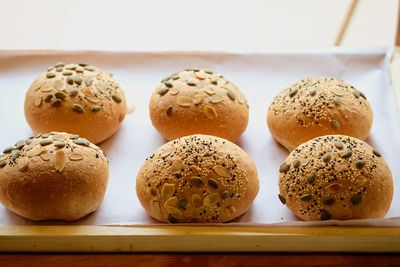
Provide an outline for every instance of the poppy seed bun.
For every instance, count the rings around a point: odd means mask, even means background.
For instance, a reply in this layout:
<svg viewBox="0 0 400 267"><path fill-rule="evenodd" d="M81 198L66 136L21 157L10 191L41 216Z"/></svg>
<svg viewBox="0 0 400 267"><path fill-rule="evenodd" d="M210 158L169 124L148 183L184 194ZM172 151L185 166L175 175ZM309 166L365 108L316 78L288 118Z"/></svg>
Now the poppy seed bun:
<svg viewBox="0 0 400 267"><path fill-rule="evenodd" d="M193 135L177 139L163 145L156 152L146 159L137 176L136 185L137 195L142 205L150 216L160 221L173 223L194 222L226 222L232 220L247 211L258 193L259 185L257 170L250 157L238 146L224 139L206 135Z"/></svg>
<svg viewBox="0 0 400 267"><path fill-rule="evenodd" d="M268 110L267 121L269 129L273 137L286 148L290 151L299 145L315 137L330 134L341 134L355 137L364 141L368 136L372 125L373 115L371 107L364 94L352 86L343 81L331 78L318 77L320 78L311 78L302 80L282 90L275 98Z"/></svg>
<svg viewBox="0 0 400 267"><path fill-rule="evenodd" d="M151 119L154 126L163 137L169 140L192 134L207 134L221 137L229 140L233 142L238 140L247 127L249 114L247 102L244 96L236 86L221 75L210 71L200 70L185 70L181 72L173 74L163 79L152 94L149 106Z"/></svg>
<svg viewBox="0 0 400 267"><path fill-rule="evenodd" d="M71 64L57 63L56 65L49 68L35 80L26 93L25 102L25 116L29 125L35 133L57 131L67 132L80 135L94 143L100 143L116 132L125 116L127 108L124 93L111 74L95 67L84 64Z"/></svg>
<svg viewBox="0 0 400 267"><path fill-rule="evenodd" d="M352 137L340 135L329 135L318 137L305 143L294 149L280 167L280 176L279 185L280 193L279 198L295 215L304 220L321 220L336 219L340 220L374 218L383 217L389 209L393 195L393 178L390 170L380 153L363 141Z"/></svg>
<svg viewBox="0 0 400 267"><path fill-rule="evenodd" d="M101 203L108 183L108 162L101 149L91 143L87 140L76 135L72 135L65 133L53 132L49 134L40 134L34 137L17 142L14 146L5 149L0 157L0 201L6 208L23 217L33 220L47 220L54 219L70 221L79 219L96 210Z"/></svg>

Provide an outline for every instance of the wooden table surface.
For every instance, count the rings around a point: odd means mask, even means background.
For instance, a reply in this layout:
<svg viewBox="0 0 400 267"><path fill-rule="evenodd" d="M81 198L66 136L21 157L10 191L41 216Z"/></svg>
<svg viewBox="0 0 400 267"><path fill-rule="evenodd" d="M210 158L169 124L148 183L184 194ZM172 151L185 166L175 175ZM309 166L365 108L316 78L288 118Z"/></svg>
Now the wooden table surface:
<svg viewBox="0 0 400 267"><path fill-rule="evenodd" d="M176 0L159 2L151 1L123 1L119 0L109 1L53 1L49 0L31 1L16 0L12 1L0 0L1 12L0 19L1 49L89 49L122 50L244 50L257 51L272 48L305 48L326 47L338 44L350 46L394 45L397 31L399 0L362 0L358 2L347 27L343 28L353 0L327 0L243 1L239 3L232 1L201 1L193 2L187 7L182 7L185 3ZM225 253L221 254L193 253L82 254L4 253L0 255L0 267L27 266L161 266L337 266L400 266L400 255L392 254L273 253ZM176 29L193 37L204 29L212 29L207 31L207 38L187 38L185 34L174 35ZM396 42L400 45L400 35ZM338 39L340 32L344 34Z"/></svg>

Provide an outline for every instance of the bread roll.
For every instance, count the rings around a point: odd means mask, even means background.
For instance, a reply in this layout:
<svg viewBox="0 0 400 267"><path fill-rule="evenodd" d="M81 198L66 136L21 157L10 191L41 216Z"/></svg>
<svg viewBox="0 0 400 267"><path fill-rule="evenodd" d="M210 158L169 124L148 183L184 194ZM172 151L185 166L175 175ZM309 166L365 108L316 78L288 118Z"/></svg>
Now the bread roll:
<svg viewBox="0 0 400 267"><path fill-rule="evenodd" d="M71 64L57 63L56 65L49 68L35 80L26 93L25 102L25 116L34 133L45 132L60 131L78 134L94 143L99 143L108 138L117 131L125 116L127 108L124 93L111 74L95 67L84 64Z"/></svg>
<svg viewBox="0 0 400 267"><path fill-rule="evenodd" d="M391 172L381 154L366 143L356 138L340 135L329 135L318 137L305 143L294 149L280 167L280 176L279 185L280 193L279 198L295 215L304 220L322 220L335 219L340 220L374 218L383 217L389 209L393 195L393 180Z"/></svg>
<svg viewBox="0 0 400 267"><path fill-rule="evenodd" d="M247 127L249 114L247 102L244 96L236 86L221 75L210 71L202 70L185 70L181 72L173 74L163 79L152 94L149 106L151 119L155 127L163 137L169 140L192 134L207 134L221 137L229 140L233 142L238 140Z"/></svg>
<svg viewBox="0 0 400 267"><path fill-rule="evenodd" d="M249 156L238 146L224 139L206 135L193 135L177 139L162 146L144 162L137 176L136 185L137 195L142 205L150 216L160 221L173 223L194 222L226 222L234 219L248 210L259 190L259 182L256 168Z"/></svg>
<svg viewBox="0 0 400 267"><path fill-rule="evenodd" d="M47 134L39 134L28 139L19 141L13 146L5 149L0 157L0 202L11 211L23 217L33 220L48 220L53 219L71 221L79 219L96 210L101 203L108 183L108 162L101 149L91 143L87 140L76 135L58 132L54 132Z"/></svg>
<svg viewBox="0 0 400 267"><path fill-rule="evenodd" d="M269 129L273 137L281 144L290 151L299 145L315 137L330 134L340 134L352 136L364 140L368 137L372 125L373 117L371 106L363 93L347 83L343 81L331 78L319 77L315 78L304 79L282 90L274 99L268 110L267 121Z"/></svg>

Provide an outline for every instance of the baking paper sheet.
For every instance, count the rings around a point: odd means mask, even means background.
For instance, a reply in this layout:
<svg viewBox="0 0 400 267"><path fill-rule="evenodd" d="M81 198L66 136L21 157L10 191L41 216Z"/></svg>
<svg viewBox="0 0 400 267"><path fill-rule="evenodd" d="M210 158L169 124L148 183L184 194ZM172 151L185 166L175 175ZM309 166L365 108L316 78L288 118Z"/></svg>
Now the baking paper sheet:
<svg viewBox="0 0 400 267"><path fill-rule="evenodd" d="M0 115L1 129L0 148L8 147L20 139L28 138L32 133L24 118L23 108L25 92L36 77L49 66L59 61L70 62L86 62L112 72L125 91L129 104L135 107L135 112L127 116L120 129L114 136L100 145L110 159L110 179L105 198L99 210L81 220L69 224L95 225L142 225L159 223L146 215L135 194L135 177L144 159L165 142L152 126L149 116L148 103L150 95L161 79L167 75L186 68L203 68L217 71L235 83L246 94L250 107L250 119L248 127L238 144L251 155L257 166L261 183L260 191L250 210L232 223L262 225L294 225L299 226L312 224L379 225L400 225L400 199L398 189L400 139L400 130L394 95L391 87L388 68L392 49L376 48L375 49L353 50L336 49L310 52L270 52L255 54L243 54L196 52L141 53L137 52L62 52L51 51L33 52L26 51L0 52ZM285 86L308 76L328 76L346 80L364 92L372 105L374 113L374 122L371 135L367 141L382 153L390 166L395 180L395 193L391 208L385 219L367 220L315 222L309 223L299 221L278 199L278 167L289 153L274 141L267 128L266 121L267 108L275 95ZM64 222L51 221L38 223L23 219L0 206L0 225L37 225L68 224Z"/></svg>

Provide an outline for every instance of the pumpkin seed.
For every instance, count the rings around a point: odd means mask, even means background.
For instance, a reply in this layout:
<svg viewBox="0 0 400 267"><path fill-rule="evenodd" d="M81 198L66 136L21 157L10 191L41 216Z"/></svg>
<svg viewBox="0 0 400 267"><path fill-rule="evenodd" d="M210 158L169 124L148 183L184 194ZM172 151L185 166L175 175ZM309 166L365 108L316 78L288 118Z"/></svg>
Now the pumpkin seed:
<svg viewBox="0 0 400 267"><path fill-rule="evenodd" d="M160 213L161 209L160 205L158 201L152 201L152 202L151 206L153 211L156 213Z"/></svg>
<svg viewBox="0 0 400 267"><path fill-rule="evenodd" d="M56 80L53 84L54 88L56 88L58 90L62 90L64 88L64 84L63 81L59 80L57 82Z"/></svg>
<svg viewBox="0 0 400 267"><path fill-rule="evenodd" d="M209 120L210 119L215 119L217 118L217 114L214 108L208 105L205 105L203 108L203 112Z"/></svg>
<svg viewBox="0 0 400 267"><path fill-rule="evenodd" d="M240 104L245 104L246 103L246 99L242 96L240 96L239 95L238 100Z"/></svg>
<svg viewBox="0 0 400 267"><path fill-rule="evenodd" d="M191 177L190 181L192 185L198 188L203 186L204 184L203 179L197 176L192 176L194 177Z"/></svg>
<svg viewBox="0 0 400 267"><path fill-rule="evenodd" d="M83 155L79 153L75 152L73 153L69 156L69 158L70 160L75 161L79 161L83 159Z"/></svg>
<svg viewBox="0 0 400 267"><path fill-rule="evenodd" d="M20 150L21 149L26 145L25 141L23 140L18 141L15 145L16 149Z"/></svg>
<svg viewBox="0 0 400 267"><path fill-rule="evenodd" d="M227 96L233 101L237 100L236 99L236 95L231 91L227 91Z"/></svg>
<svg viewBox="0 0 400 267"><path fill-rule="evenodd" d="M7 164L6 160L2 160L1 162L0 160L0 168L2 168L6 166Z"/></svg>
<svg viewBox="0 0 400 267"><path fill-rule="evenodd" d="M381 157L382 156L380 152L374 149L373 150L373 154L378 157Z"/></svg>
<svg viewBox="0 0 400 267"><path fill-rule="evenodd" d="M321 214L320 219L323 220L330 220L332 216L331 215L328 211L322 211Z"/></svg>
<svg viewBox="0 0 400 267"><path fill-rule="evenodd" d="M181 209L185 208L188 203L186 199L185 198L181 198L178 200L177 207Z"/></svg>
<svg viewBox="0 0 400 267"><path fill-rule="evenodd" d="M45 96L44 101L46 102L50 102L52 100L53 96L52 94L49 94Z"/></svg>
<svg viewBox="0 0 400 267"><path fill-rule="evenodd" d="M23 157L19 159L17 163L19 170L22 171L26 169L28 165L29 161L29 158L27 157Z"/></svg>
<svg viewBox="0 0 400 267"><path fill-rule="evenodd" d="M171 173L173 174L180 173L182 170L184 166L182 160L178 159L177 159L172 163L171 168Z"/></svg>
<svg viewBox="0 0 400 267"><path fill-rule="evenodd" d="M64 72L63 70L62 75L66 76L70 76L74 73L72 71L68 70L65 71Z"/></svg>
<svg viewBox="0 0 400 267"><path fill-rule="evenodd" d="M173 86L174 85L170 82L164 82L164 85L168 88L172 88Z"/></svg>
<svg viewBox="0 0 400 267"><path fill-rule="evenodd" d="M222 102L224 100L223 96L215 94L216 95L211 96L209 99L210 102L216 104Z"/></svg>
<svg viewBox="0 0 400 267"><path fill-rule="evenodd" d="M192 105L192 101L190 97L188 96L178 96L176 101L179 106L186 107L190 107Z"/></svg>
<svg viewBox="0 0 400 267"><path fill-rule="evenodd" d="M170 147L171 148L168 148L160 153L160 156L163 158L167 157L169 155L173 152L174 149Z"/></svg>
<svg viewBox="0 0 400 267"><path fill-rule="evenodd" d="M50 73L46 73L46 78L50 78L50 79L55 77L57 75L54 73L48 72Z"/></svg>
<svg viewBox="0 0 400 267"><path fill-rule="evenodd" d="M62 102L60 99L56 99L52 102L52 106L57 107L61 106Z"/></svg>
<svg viewBox="0 0 400 267"><path fill-rule="evenodd" d="M280 165L279 172L282 173L287 173L285 172L289 171L290 167L291 166L285 163L284 163Z"/></svg>
<svg viewBox="0 0 400 267"><path fill-rule="evenodd" d="M66 80L67 83L71 85L74 83L73 78L71 77L67 77Z"/></svg>
<svg viewBox="0 0 400 267"><path fill-rule="evenodd" d="M112 99L117 103L121 103L122 101L121 97L115 94L113 96L112 94Z"/></svg>
<svg viewBox="0 0 400 267"><path fill-rule="evenodd" d="M353 205L357 205L358 204L362 201L362 197L361 194L355 194L357 195L353 195L351 198L351 202Z"/></svg>
<svg viewBox="0 0 400 267"><path fill-rule="evenodd" d="M64 67L65 65L65 63L63 62L59 62L55 64L55 67Z"/></svg>
<svg viewBox="0 0 400 267"><path fill-rule="evenodd" d="M301 164L300 160L296 159L292 162L294 168L299 168Z"/></svg>
<svg viewBox="0 0 400 267"><path fill-rule="evenodd" d="M11 160L15 161L20 155L20 150L15 150L17 149L11 151Z"/></svg>
<svg viewBox="0 0 400 267"><path fill-rule="evenodd" d="M91 86L94 80L94 79L90 77L86 77L88 78L85 78L85 82L86 86Z"/></svg>
<svg viewBox="0 0 400 267"><path fill-rule="evenodd" d="M294 90L291 89L289 93L289 97L293 97L297 94L298 90L299 89L292 89Z"/></svg>
<svg viewBox="0 0 400 267"><path fill-rule="evenodd" d="M95 105L91 107L91 111L93 112L97 112L101 110L101 106L97 105Z"/></svg>
<svg viewBox="0 0 400 267"><path fill-rule="evenodd" d="M162 196L163 197L167 199L173 196L173 195L175 191L175 186L174 184L166 183L165 183L162 188L161 194Z"/></svg>
<svg viewBox="0 0 400 267"><path fill-rule="evenodd" d="M176 206L178 201L177 197L171 197L164 203L164 207L172 206Z"/></svg>
<svg viewBox="0 0 400 267"><path fill-rule="evenodd" d="M316 88L314 86L310 86L309 88L308 86L308 91L311 96L315 96L316 94Z"/></svg>
<svg viewBox="0 0 400 267"><path fill-rule="evenodd" d="M197 85L197 81L193 79L190 79L186 81L186 84L190 86L196 86Z"/></svg>
<svg viewBox="0 0 400 267"><path fill-rule="evenodd" d="M84 109L81 105L77 104L73 104L72 107L71 107L74 112L79 113L84 113Z"/></svg>
<svg viewBox="0 0 400 267"><path fill-rule="evenodd" d="M280 194L278 194L278 197L282 204L285 205L286 203L286 199Z"/></svg>
<svg viewBox="0 0 400 267"><path fill-rule="evenodd" d="M334 204L335 203L335 199L331 197L328 197L324 199L323 198L322 203L325 205L330 206Z"/></svg>
<svg viewBox="0 0 400 267"><path fill-rule="evenodd" d="M84 69L88 71L94 71L97 69L95 67L91 66L84 66Z"/></svg>
<svg viewBox="0 0 400 267"><path fill-rule="evenodd" d="M14 146L10 147L8 147L3 150L3 154L7 154L11 152L13 150L17 148Z"/></svg>
<svg viewBox="0 0 400 267"><path fill-rule="evenodd" d="M334 95L333 100L336 105L340 105L341 103L341 98L337 96L335 96Z"/></svg>
<svg viewBox="0 0 400 267"><path fill-rule="evenodd" d="M84 146L88 146L87 147L91 144L90 143L87 139L83 138L77 138L79 139L74 139L73 142L78 145Z"/></svg>
<svg viewBox="0 0 400 267"><path fill-rule="evenodd" d="M361 97L360 96L360 92L358 90L354 89L353 92L354 96L357 98Z"/></svg>
<svg viewBox="0 0 400 267"><path fill-rule="evenodd" d="M356 162L356 166L359 170L360 169L364 167L366 163L364 160L357 160Z"/></svg>
<svg viewBox="0 0 400 267"><path fill-rule="evenodd" d="M231 177L231 176L228 170L224 167L220 165L217 165L213 167L214 172L218 175L222 176L223 177Z"/></svg>
<svg viewBox="0 0 400 267"><path fill-rule="evenodd" d="M34 101L34 105L38 107L41 105L42 101L42 97L40 96L35 96Z"/></svg>
<svg viewBox="0 0 400 267"><path fill-rule="evenodd" d="M192 203L194 207L199 208L202 206L202 202L201 197L197 194L193 194L191 198Z"/></svg>
<svg viewBox="0 0 400 267"><path fill-rule="evenodd" d="M209 178L208 181L208 186L209 186L214 189L217 189L218 187L218 183L215 179L211 178Z"/></svg>
<svg viewBox="0 0 400 267"><path fill-rule="evenodd" d="M328 163L331 159L332 158L330 154L325 154L322 158L322 160L326 163Z"/></svg>
<svg viewBox="0 0 400 267"><path fill-rule="evenodd" d="M311 200L312 198L313 197L309 194L303 194L300 198L301 201L307 202Z"/></svg>
<svg viewBox="0 0 400 267"><path fill-rule="evenodd" d="M203 102L204 98L202 95L196 94L198 95L194 95L193 98L193 102L196 106L197 105Z"/></svg>
<svg viewBox="0 0 400 267"><path fill-rule="evenodd" d="M169 116L173 115L172 114L173 108L172 106L169 106L166 111L166 115Z"/></svg>
<svg viewBox="0 0 400 267"><path fill-rule="evenodd" d="M221 193L221 198L224 199L224 200L229 198L231 194L229 191L226 190Z"/></svg>
<svg viewBox="0 0 400 267"><path fill-rule="evenodd" d="M46 146L51 144L54 142L50 139L44 139L42 140L38 143L42 146Z"/></svg>
<svg viewBox="0 0 400 267"><path fill-rule="evenodd" d="M204 198L203 202L203 206L208 207L209 207L217 203L220 198L218 193L212 193L208 195Z"/></svg>
<svg viewBox="0 0 400 267"><path fill-rule="evenodd" d="M367 99L364 93L360 91L360 96L366 100Z"/></svg>
<svg viewBox="0 0 400 267"><path fill-rule="evenodd" d="M71 97L76 97L74 96L78 95L79 91L78 89L72 89L69 94Z"/></svg>
<svg viewBox="0 0 400 267"><path fill-rule="evenodd" d="M65 143L61 141L56 141L54 144L54 146L58 148L62 148L65 147Z"/></svg>
<svg viewBox="0 0 400 267"><path fill-rule="evenodd" d="M334 143L335 147L339 149L343 149L344 148L344 144L340 141L335 141Z"/></svg>
<svg viewBox="0 0 400 267"><path fill-rule="evenodd" d="M54 94L57 99L64 100L66 98L66 94L62 92L57 92Z"/></svg>
<svg viewBox="0 0 400 267"><path fill-rule="evenodd" d="M308 175L307 178L307 183L312 184L315 180L316 176L315 172L311 171Z"/></svg>
<svg viewBox="0 0 400 267"><path fill-rule="evenodd" d="M65 154L63 150L57 150L55 154L55 160L54 164L55 170L59 172L63 171L63 170L65 166L66 161Z"/></svg>
<svg viewBox="0 0 400 267"><path fill-rule="evenodd" d="M340 123L336 120L332 120L331 122L331 126L335 129L340 129Z"/></svg>
<svg viewBox="0 0 400 267"><path fill-rule="evenodd" d="M167 217L169 222L172 223L177 223L178 221L173 215L169 214L168 213L168 217Z"/></svg>
<svg viewBox="0 0 400 267"><path fill-rule="evenodd" d="M344 158L350 158L352 155L352 151L350 150L346 150L342 152L341 157Z"/></svg>
<svg viewBox="0 0 400 267"><path fill-rule="evenodd" d="M161 88L157 90L157 93L162 96L166 94L169 90L170 89L163 87L165 88Z"/></svg>

